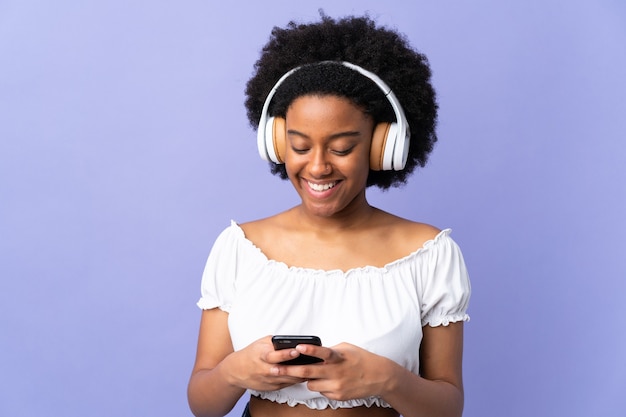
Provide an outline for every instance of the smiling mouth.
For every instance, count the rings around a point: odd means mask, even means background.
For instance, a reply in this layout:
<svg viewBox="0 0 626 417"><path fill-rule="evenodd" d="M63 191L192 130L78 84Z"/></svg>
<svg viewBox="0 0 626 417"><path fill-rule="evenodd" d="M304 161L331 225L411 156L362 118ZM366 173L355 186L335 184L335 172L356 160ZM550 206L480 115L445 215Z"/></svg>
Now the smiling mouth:
<svg viewBox="0 0 626 417"><path fill-rule="evenodd" d="M336 186L337 182L338 181L330 182L332 183L319 184L313 183L309 181L307 181L308 185L312 190L320 192L329 190L330 189Z"/></svg>

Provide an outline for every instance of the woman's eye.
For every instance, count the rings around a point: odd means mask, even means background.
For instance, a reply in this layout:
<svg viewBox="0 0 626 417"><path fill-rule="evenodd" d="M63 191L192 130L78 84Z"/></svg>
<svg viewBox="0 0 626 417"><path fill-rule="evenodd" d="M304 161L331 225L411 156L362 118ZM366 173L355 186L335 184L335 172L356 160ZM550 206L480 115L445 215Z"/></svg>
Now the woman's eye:
<svg viewBox="0 0 626 417"><path fill-rule="evenodd" d="M332 150L333 153L339 156L343 156L347 155L351 153L353 148L351 146L350 148L341 150Z"/></svg>
<svg viewBox="0 0 626 417"><path fill-rule="evenodd" d="M308 148L301 148L293 147L292 145L292 149L295 153L299 154L303 154L307 152L308 150Z"/></svg>

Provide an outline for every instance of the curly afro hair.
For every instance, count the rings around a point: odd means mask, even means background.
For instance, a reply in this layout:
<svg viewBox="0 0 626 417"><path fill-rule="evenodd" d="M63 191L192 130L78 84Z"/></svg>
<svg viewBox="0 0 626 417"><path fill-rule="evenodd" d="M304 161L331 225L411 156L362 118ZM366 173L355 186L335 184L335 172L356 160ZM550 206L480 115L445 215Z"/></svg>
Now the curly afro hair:
<svg viewBox="0 0 626 417"><path fill-rule="evenodd" d="M255 72L247 84L245 105L251 126L257 129L265 99L280 77L291 69L303 66L283 82L272 99L269 112L272 116L285 117L288 107L297 98L306 95L334 95L347 98L373 117L375 123L395 121L395 115L391 106L380 89L370 80L357 72L342 65L324 65L324 61L347 61L362 67L378 75L393 90L404 110L410 127L411 134L408 158L405 168L399 171L370 171L367 186L375 185L384 190L402 185L417 166L424 167L437 139L435 131L438 107L434 90L430 82L431 73L427 57L412 49L403 35L384 27L379 27L368 17L347 17L336 20L321 13L321 22L302 24L291 22L284 28L275 27L254 68ZM271 172L287 180L287 174L283 164L270 163Z"/></svg>

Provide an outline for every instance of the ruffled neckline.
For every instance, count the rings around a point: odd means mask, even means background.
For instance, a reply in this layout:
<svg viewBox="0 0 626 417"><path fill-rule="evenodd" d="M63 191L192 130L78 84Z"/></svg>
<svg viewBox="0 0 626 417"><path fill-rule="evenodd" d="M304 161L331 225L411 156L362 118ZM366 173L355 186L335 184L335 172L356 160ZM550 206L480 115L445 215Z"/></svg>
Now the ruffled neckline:
<svg viewBox="0 0 626 417"><path fill-rule="evenodd" d="M415 258L431 250L444 239L448 237L452 232L452 228L447 228L440 231L435 237L424 242L423 246L400 258L390 262L381 267L367 265L359 267L351 268L345 271L338 269L328 270L306 267L290 266L283 262L268 258L265 253L250 240L246 236L244 231L235 220L231 220L231 226L236 232L238 237L251 249L258 254L261 259L268 265L273 265L280 269L291 272L298 273L303 273L311 275L340 275L346 277L353 274L371 273L372 272L385 273L397 268L409 262L413 262Z"/></svg>

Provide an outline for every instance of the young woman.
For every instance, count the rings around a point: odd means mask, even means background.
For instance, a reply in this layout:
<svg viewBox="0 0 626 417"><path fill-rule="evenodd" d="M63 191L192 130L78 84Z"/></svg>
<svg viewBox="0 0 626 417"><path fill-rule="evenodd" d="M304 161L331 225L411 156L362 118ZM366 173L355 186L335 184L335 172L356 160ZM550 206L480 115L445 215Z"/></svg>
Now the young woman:
<svg viewBox="0 0 626 417"><path fill-rule="evenodd" d="M202 313L197 355L188 389L190 407L196 416L225 416L247 390L251 399L243 415L258 417L307 416L351 417L434 416L461 416L463 407L462 361L463 329L470 293L470 281L459 249L450 236L450 231L395 216L369 205L365 191L370 185L385 189L403 184L415 167L424 165L436 139L435 130L437 109L427 58L412 49L404 37L362 16L335 20L323 15L320 22L275 28L256 65L256 73L248 83L246 104L251 125L258 129L259 154L269 160L272 172L291 182L302 203L274 216L242 224L232 223L218 237L209 256L202 280L202 297L198 303ZM270 337L281 334L319 336L323 345L301 344L294 348L275 350ZM280 363L304 355L320 358L320 362L302 365Z"/></svg>

